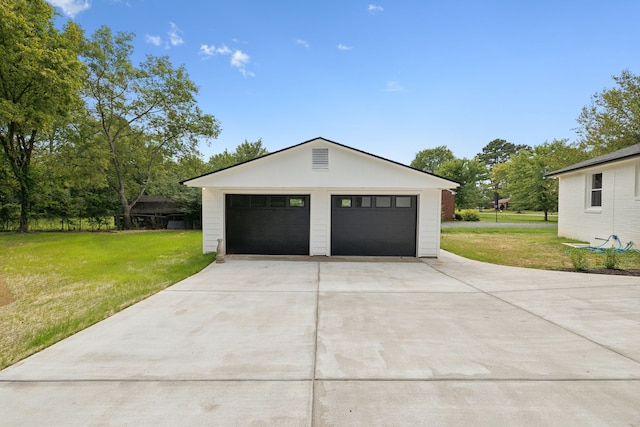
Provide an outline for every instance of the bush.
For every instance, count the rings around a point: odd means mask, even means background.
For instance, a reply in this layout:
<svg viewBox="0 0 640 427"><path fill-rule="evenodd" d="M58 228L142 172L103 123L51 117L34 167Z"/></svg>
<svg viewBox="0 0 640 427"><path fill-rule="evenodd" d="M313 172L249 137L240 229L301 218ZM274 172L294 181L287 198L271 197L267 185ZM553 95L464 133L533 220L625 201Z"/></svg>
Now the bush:
<svg viewBox="0 0 640 427"><path fill-rule="evenodd" d="M579 249L574 249L568 252L574 269L577 271L583 271L587 269L588 265L587 259L586 255L584 251Z"/></svg>
<svg viewBox="0 0 640 427"><path fill-rule="evenodd" d="M617 250L613 248L610 248L605 250L605 257L604 264L605 268L610 269L617 269L620 262L619 256Z"/></svg>
<svg viewBox="0 0 640 427"><path fill-rule="evenodd" d="M478 213L474 210L462 210L461 213L462 219L465 221L480 221L480 218Z"/></svg>

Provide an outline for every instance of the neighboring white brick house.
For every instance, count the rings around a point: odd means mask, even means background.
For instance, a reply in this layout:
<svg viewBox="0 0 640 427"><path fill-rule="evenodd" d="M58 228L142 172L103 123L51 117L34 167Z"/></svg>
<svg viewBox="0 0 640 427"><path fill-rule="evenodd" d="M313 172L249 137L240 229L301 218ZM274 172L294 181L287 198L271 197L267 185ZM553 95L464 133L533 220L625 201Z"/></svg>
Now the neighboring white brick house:
<svg viewBox="0 0 640 427"><path fill-rule="evenodd" d="M184 185L202 188L203 224L203 252L216 251L217 239L223 239L223 249L228 253L309 255L313 256L350 255L386 255L438 257L440 244L441 190L459 187L458 183L322 138L316 138L254 160L185 181Z"/></svg>
<svg viewBox="0 0 640 427"><path fill-rule="evenodd" d="M601 245L606 238L613 234L617 235L624 244L630 241L636 242L636 247L640 246L640 143L621 150L564 168L547 174L559 179L558 235L565 237L587 241L592 245Z"/></svg>

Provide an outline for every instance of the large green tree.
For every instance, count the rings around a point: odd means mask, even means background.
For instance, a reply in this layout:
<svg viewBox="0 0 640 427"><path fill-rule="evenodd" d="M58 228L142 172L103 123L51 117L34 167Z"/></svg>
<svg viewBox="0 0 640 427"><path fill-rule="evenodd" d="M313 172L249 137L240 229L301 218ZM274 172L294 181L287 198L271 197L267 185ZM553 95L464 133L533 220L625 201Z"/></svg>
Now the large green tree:
<svg viewBox="0 0 640 427"><path fill-rule="evenodd" d="M628 146L640 143L640 76L635 75L628 70L624 70L619 76L613 76L616 86L610 89L606 89L593 95L590 104L583 108L577 120L579 124L577 132L580 137L581 146L590 153L591 157L604 154L624 148Z"/></svg>
<svg viewBox="0 0 640 427"><path fill-rule="evenodd" d="M99 123L89 115L84 104L77 102L67 120L56 122L54 127L46 135L46 145L34 156L41 178L41 182L34 209L44 214L61 220L61 224L69 226L72 219L80 218L80 223L74 226L82 228L82 219L88 219L94 223L102 222L105 217L116 215L120 210L114 210L113 196L109 197L109 180L110 154L106 144L95 144L96 137L100 135Z"/></svg>
<svg viewBox="0 0 640 427"><path fill-rule="evenodd" d="M160 57L147 55L146 60L136 67L131 60L133 50L131 33L119 33L114 36L109 28L103 26L94 33L83 55L89 71L84 94L91 113L100 124L101 135L95 140L109 147L112 167L112 184L121 202L125 229L132 228L131 209L145 192L159 167L168 158L178 158L196 153L199 142L217 137L220 131L219 124L214 116L202 113L196 101L197 87L190 79L184 66L174 67L166 56Z"/></svg>
<svg viewBox="0 0 640 427"><path fill-rule="evenodd" d="M199 155L193 154L176 159L178 160L170 159L166 160L160 169L157 178L150 185L147 193L153 195L159 195L167 197L179 205L180 209L185 215L186 224L196 228L200 225L202 205L201 200L201 188L186 187L180 183L183 181L207 173L209 170L206 164Z"/></svg>
<svg viewBox="0 0 640 427"><path fill-rule="evenodd" d="M530 148L528 145L517 145L502 139L495 139L491 141L483 148L481 153L477 154L477 159L485 163L489 169L493 168L495 165L509 161L510 157L522 150Z"/></svg>
<svg viewBox="0 0 640 427"><path fill-rule="evenodd" d="M20 207L19 231L26 232L29 228L29 219L35 183L32 166L33 155L45 132L50 128L55 120L65 116L77 97L83 76L83 67L77 56L83 37L79 27L69 22L61 32L54 25L54 9L43 0L0 0L0 142L2 152L17 182Z"/></svg>
<svg viewBox="0 0 640 427"><path fill-rule="evenodd" d="M494 139L488 143L476 157L480 161L484 162L488 170L488 180L485 184L486 191L491 194L486 197L493 199L497 210L498 205L498 201L503 195L502 193L505 188L504 175L504 168L500 166L506 164L512 156L523 150L530 148L528 145L517 145L502 139Z"/></svg>
<svg viewBox="0 0 640 427"><path fill-rule="evenodd" d="M268 150L262 146L262 141L260 139L254 142L243 141L232 153L225 149L224 152L212 156L206 164L198 155L185 156L177 160L169 159L165 161L156 179L148 188L148 194L167 196L178 203L188 222L195 226L200 221L201 213L201 189L183 186L179 182L207 173L235 165L267 154Z"/></svg>
<svg viewBox="0 0 640 427"><path fill-rule="evenodd" d="M429 149L425 149L418 152L415 157L410 166L417 169L428 172L435 173L444 163L455 159L454 153L444 145Z"/></svg>
<svg viewBox="0 0 640 427"><path fill-rule="evenodd" d="M487 172L486 165L482 162L476 159L470 159L463 158L446 161L435 173L441 176L453 180L460 183L462 186L456 189L456 195L455 204L458 209L474 208L478 206L482 203L482 188L480 183L487 178Z"/></svg>
<svg viewBox="0 0 640 427"><path fill-rule="evenodd" d="M512 156L507 168L508 186L512 199L512 203L519 207L527 209L542 210L545 216L545 221L548 220L548 213L556 209L558 204L558 185L556 179L545 177L545 174L585 159L584 152L564 139L545 143L522 151Z"/></svg>
<svg viewBox="0 0 640 427"><path fill-rule="evenodd" d="M590 158L589 153L582 149L579 144L575 142L571 142L567 139L555 139L551 142L545 142L542 146L541 150L544 155L547 172L553 171L581 162Z"/></svg>
<svg viewBox="0 0 640 427"><path fill-rule="evenodd" d="M18 195L18 186L15 177L4 157L0 156L0 230L6 231L12 229L12 224L19 219L20 213L20 205Z"/></svg>
<svg viewBox="0 0 640 427"><path fill-rule="evenodd" d="M261 139L251 142L245 139L245 141L238 146L236 148L234 152L230 152L226 149L221 153L211 156L207 164L210 169L214 171L222 169L241 163L260 157L269 153L267 149L262 146L262 141Z"/></svg>

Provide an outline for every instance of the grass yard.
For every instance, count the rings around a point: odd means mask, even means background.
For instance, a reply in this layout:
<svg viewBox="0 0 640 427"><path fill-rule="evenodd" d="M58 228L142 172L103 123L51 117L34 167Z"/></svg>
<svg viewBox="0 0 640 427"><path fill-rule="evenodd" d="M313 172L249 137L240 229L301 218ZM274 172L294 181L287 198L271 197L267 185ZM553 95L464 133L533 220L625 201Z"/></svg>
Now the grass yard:
<svg viewBox="0 0 640 427"><path fill-rule="evenodd" d="M441 248L461 256L476 260L497 264L531 268L548 269L557 269L574 268L569 252L569 248L561 243L576 241L558 237L556 228L448 228L442 229L441 240ZM619 255L619 269L635 270L640 269L640 252L630 252ZM605 255L585 252L587 268L591 269L604 268Z"/></svg>
<svg viewBox="0 0 640 427"><path fill-rule="evenodd" d="M141 232L81 233L62 233L0 234L0 370L137 302L199 271L215 259L215 254L202 254L201 231L146 231Z"/></svg>

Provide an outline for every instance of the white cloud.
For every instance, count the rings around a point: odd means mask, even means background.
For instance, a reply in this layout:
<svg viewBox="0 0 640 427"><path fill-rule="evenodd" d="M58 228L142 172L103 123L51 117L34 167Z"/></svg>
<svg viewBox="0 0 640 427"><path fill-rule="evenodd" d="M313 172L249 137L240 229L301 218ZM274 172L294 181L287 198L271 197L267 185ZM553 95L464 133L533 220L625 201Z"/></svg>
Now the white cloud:
<svg viewBox="0 0 640 427"><path fill-rule="evenodd" d="M145 41L150 44L152 44L156 46L160 46L162 44L162 40L160 36L156 36L147 34L145 34Z"/></svg>
<svg viewBox="0 0 640 427"><path fill-rule="evenodd" d="M246 70L246 66L250 61L250 56L240 50L236 50L231 57L231 66L238 68L241 73L244 77L253 77L256 75L252 72Z"/></svg>
<svg viewBox="0 0 640 427"><path fill-rule="evenodd" d="M176 46L180 45L184 43L184 40L181 35L182 31L175 23L171 22L170 23L170 29L168 33L167 33L169 37L169 42L172 46Z"/></svg>
<svg viewBox="0 0 640 427"><path fill-rule="evenodd" d="M250 62L250 56L240 50L233 51L225 45L216 48L214 45L201 44L200 49L200 54L206 59L218 55L230 55L230 65L237 68L244 77L255 77L254 73L246 69L247 64Z"/></svg>
<svg viewBox="0 0 640 427"><path fill-rule="evenodd" d="M309 48L310 47L308 43L305 40L301 39L296 39L295 42L296 44L301 46L305 48Z"/></svg>
<svg viewBox="0 0 640 427"><path fill-rule="evenodd" d="M240 68L244 68L247 63L248 63L250 59L249 55L246 54L239 50L236 50L233 54L231 58L231 65Z"/></svg>
<svg viewBox="0 0 640 427"><path fill-rule="evenodd" d="M200 48L200 52L203 56L208 57L215 56L216 54L225 55L230 54L232 51L225 45L216 48L214 45L201 44Z"/></svg>
<svg viewBox="0 0 640 427"><path fill-rule="evenodd" d="M343 45L344 44L340 44L337 46L338 50L345 51L351 50L354 47Z"/></svg>
<svg viewBox="0 0 640 427"><path fill-rule="evenodd" d="M255 77L255 75L254 73L243 68L239 69L239 70L244 77Z"/></svg>
<svg viewBox="0 0 640 427"><path fill-rule="evenodd" d="M404 91L404 87L397 81L388 81L386 85L385 91L388 92L399 92Z"/></svg>
<svg viewBox="0 0 640 427"><path fill-rule="evenodd" d="M368 6L368 10L370 14L375 14L384 10L383 7L379 6L380 5L369 4Z"/></svg>
<svg viewBox="0 0 640 427"><path fill-rule="evenodd" d="M90 8L91 4L90 4L89 0L47 0L50 4L61 9L65 15L69 16L73 18L79 13Z"/></svg>

